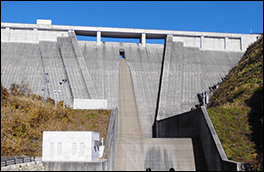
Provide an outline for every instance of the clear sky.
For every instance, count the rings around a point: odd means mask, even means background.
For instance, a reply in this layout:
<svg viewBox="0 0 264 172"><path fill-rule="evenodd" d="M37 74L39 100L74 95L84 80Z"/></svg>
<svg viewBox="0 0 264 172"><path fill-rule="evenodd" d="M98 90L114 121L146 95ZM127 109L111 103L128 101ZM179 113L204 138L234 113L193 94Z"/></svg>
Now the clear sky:
<svg viewBox="0 0 264 172"><path fill-rule="evenodd" d="M47 19L52 20L52 24L57 25L93 26L98 27L136 28L141 29L175 30L182 31L222 32L225 33L241 33L245 34L256 33L263 33L263 1L1 1L1 22L20 23L28 23L35 24L37 19ZM79 35L78 40L88 40ZM107 39L102 38L102 41L107 41Z"/></svg>

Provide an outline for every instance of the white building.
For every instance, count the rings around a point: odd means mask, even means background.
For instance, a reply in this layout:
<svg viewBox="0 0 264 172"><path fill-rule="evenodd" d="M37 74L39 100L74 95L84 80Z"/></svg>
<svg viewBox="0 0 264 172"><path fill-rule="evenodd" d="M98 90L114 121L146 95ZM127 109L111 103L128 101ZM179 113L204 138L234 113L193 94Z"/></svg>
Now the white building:
<svg viewBox="0 0 264 172"><path fill-rule="evenodd" d="M104 146L101 145L100 138L100 134L96 132L88 131L43 131L43 142L42 157L42 161L59 161L78 162L82 162L93 161L101 157L104 149Z"/></svg>

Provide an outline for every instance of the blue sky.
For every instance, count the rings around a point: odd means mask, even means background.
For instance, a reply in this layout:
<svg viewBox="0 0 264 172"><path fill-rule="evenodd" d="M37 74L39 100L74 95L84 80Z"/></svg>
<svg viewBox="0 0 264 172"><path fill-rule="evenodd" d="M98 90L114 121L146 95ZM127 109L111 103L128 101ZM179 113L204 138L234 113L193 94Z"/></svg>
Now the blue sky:
<svg viewBox="0 0 264 172"><path fill-rule="evenodd" d="M181 1L95 1L10 1L1 1L1 22L20 23L28 23L35 24L37 19L50 19L54 25L69 25L84 26L107 27L128 28L151 29L167 30L190 31L215 32L234 33L242 33L247 34L252 33L263 33L263 1ZM95 40L95 38L86 38L79 35L78 40ZM113 40L119 42L121 40L102 38L102 41L109 41ZM151 41L147 39L147 43L153 43L161 41L155 40ZM122 39L122 42L134 42L129 39ZM134 41L139 43L139 40Z"/></svg>

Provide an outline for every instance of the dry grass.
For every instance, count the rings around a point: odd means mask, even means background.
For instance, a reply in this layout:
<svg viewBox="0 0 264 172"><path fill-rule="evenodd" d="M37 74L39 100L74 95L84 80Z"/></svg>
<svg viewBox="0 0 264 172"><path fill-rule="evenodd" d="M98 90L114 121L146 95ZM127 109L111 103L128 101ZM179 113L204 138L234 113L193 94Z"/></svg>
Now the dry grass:
<svg viewBox="0 0 264 172"><path fill-rule="evenodd" d="M263 35L261 38L249 47L241 59L238 65L233 68L226 77L225 80L218 89L216 89L208 105L208 112L210 116L221 141L228 158L232 160L251 164L250 170L263 170Z"/></svg>
<svg viewBox="0 0 264 172"><path fill-rule="evenodd" d="M1 84L1 156L20 156L24 155L31 156L42 156L42 137L43 131L92 131L99 132L101 137L102 137L106 140L108 125L111 113L111 110L74 110L67 107L64 109L62 108L63 102L58 103L57 111L54 108L54 100L50 99L46 102L46 107L43 109L43 102L41 97L36 95L31 96L26 94L21 94L17 91L12 90L17 94L10 94ZM23 90L27 90L24 86Z"/></svg>

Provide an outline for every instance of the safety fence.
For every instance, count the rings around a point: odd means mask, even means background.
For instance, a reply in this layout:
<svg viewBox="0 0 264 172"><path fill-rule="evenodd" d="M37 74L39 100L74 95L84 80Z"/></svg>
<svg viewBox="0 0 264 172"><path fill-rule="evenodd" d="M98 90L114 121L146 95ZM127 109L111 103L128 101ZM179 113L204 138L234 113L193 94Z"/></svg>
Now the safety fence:
<svg viewBox="0 0 264 172"><path fill-rule="evenodd" d="M2 156L1 159L1 167L5 167L5 166L17 164L31 162L36 161L36 157L35 156L33 157L7 157L2 159Z"/></svg>

